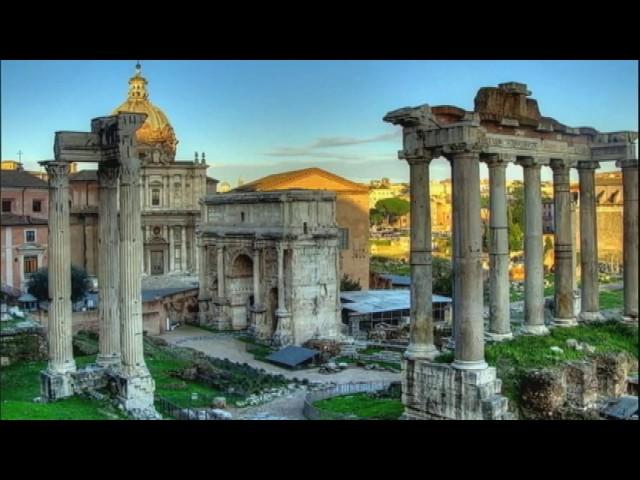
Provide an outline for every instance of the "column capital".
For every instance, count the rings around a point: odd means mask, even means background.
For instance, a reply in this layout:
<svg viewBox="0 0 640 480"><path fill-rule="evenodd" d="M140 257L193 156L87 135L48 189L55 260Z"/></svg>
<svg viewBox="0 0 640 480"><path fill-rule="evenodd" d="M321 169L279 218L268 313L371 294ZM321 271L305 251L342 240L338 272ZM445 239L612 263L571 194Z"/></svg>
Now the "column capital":
<svg viewBox="0 0 640 480"><path fill-rule="evenodd" d="M459 143L452 143L441 147L441 154L447 158L447 159L451 159L458 155L471 154L479 156L481 152L480 144L475 143L461 142Z"/></svg>
<svg viewBox="0 0 640 480"><path fill-rule="evenodd" d="M568 170L571 168L572 164L573 163L566 159L556 158L551 158L549 164L552 170L557 171Z"/></svg>
<svg viewBox="0 0 640 480"><path fill-rule="evenodd" d="M45 167L48 177L49 186L56 188L64 188L69 186L69 179L70 167L68 162L57 162L40 162Z"/></svg>
<svg viewBox="0 0 640 480"><path fill-rule="evenodd" d="M623 160L620 160L616 161L616 166L623 169L628 168L638 168L638 159L627 159Z"/></svg>
<svg viewBox="0 0 640 480"><path fill-rule="evenodd" d="M118 184L119 176L119 165L115 162L100 162L98 166L97 175L99 187L104 188L117 188Z"/></svg>
<svg viewBox="0 0 640 480"><path fill-rule="evenodd" d="M543 163L540 159L535 157L529 156L517 156L515 163L520 166L524 168L534 168L540 169Z"/></svg>
<svg viewBox="0 0 640 480"><path fill-rule="evenodd" d="M486 163L489 168L501 167L506 168L509 162L515 162L515 157L510 155L499 154L493 153L488 154L481 154L480 159L482 162Z"/></svg>
<svg viewBox="0 0 640 480"><path fill-rule="evenodd" d="M576 169L579 171L583 171L594 170L600 168L600 166L599 162L590 160L585 160L587 161L578 161L576 164Z"/></svg>

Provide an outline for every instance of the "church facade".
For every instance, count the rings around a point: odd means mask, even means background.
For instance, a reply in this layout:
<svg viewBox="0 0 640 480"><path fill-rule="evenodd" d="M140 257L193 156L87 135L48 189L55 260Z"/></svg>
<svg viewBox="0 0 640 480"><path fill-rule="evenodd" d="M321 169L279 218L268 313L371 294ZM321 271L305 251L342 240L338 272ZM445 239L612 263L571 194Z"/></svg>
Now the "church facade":
<svg viewBox="0 0 640 480"><path fill-rule="evenodd" d="M215 193L217 181L206 176L207 166L204 153L199 157L196 152L194 160L186 161L176 160L176 148L178 141L167 117L161 110L150 102L147 87L148 81L142 76L141 67L137 65L135 75L129 79L128 98L110 114L125 112L145 113L148 119L136 133L138 144L138 154L141 160L141 188L142 226L144 243L143 272L148 275L162 275L175 273L194 274L198 271L198 251L195 247L195 229L200 217L199 198L207 194ZM97 207L100 200L96 171L82 170L71 176L70 186L71 194L72 263L84 267L90 275L97 275Z"/></svg>

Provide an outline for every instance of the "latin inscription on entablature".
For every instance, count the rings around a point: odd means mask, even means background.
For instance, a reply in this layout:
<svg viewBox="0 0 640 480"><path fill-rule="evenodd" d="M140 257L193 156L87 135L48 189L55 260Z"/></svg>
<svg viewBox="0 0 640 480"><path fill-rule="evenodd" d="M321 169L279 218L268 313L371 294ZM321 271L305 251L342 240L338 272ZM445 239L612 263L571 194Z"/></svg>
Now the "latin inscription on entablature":
<svg viewBox="0 0 640 480"><path fill-rule="evenodd" d="M486 153L500 153L504 154L525 156L529 155L545 157L552 157L557 155L559 158L576 159L589 159L591 156L589 145L570 145L565 142L551 140L515 138L501 135L486 134L486 147L482 150Z"/></svg>

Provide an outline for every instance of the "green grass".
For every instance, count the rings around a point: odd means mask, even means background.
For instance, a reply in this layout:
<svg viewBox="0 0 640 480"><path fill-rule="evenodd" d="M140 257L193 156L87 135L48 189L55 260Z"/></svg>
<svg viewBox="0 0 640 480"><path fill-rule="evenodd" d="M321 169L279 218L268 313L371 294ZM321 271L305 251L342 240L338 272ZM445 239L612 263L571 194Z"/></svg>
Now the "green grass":
<svg viewBox="0 0 640 480"><path fill-rule="evenodd" d="M599 295L600 308L603 309L623 308L623 290L612 290L610 291L601 291Z"/></svg>
<svg viewBox="0 0 640 480"><path fill-rule="evenodd" d="M319 401L314 404L315 407L324 411L344 415L353 415L359 419L393 420L398 419L403 412L403 406L400 399L392 398L375 398L366 393L358 393L351 395L339 396Z"/></svg>
<svg viewBox="0 0 640 480"><path fill-rule="evenodd" d="M257 342L252 338L246 335L242 335L237 337L238 340L242 342L247 344L246 351L254 355L254 359L261 361L266 362L266 357L277 350L270 347Z"/></svg>
<svg viewBox="0 0 640 480"><path fill-rule="evenodd" d="M503 382L503 393L515 404L519 404L519 380L526 369L553 367L565 361L573 361L586 359L588 355L585 351L579 351L569 348L566 344L566 340L574 339L582 343L587 343L595 347L597 353L625 352L638 359L638 329L618 322L607 322L602 324L585 325L569 328L554 328L548 336L517 336L513 341L485 344L485 358L489 365L496 367L498 376ZM450 352L444 352L434 359L434 363L451 363L454 359L454 354ZM563 350L563 354L554 354L549 348L553 346L557 346Z"/></svg>
<svg viewBox="0 0 640 480"><path fill-rule="evenodd" d="M107 420L125 417L108 403L77 396L50 403L34 403L33 398L40 396L40 371L46 369L46 361L20 363L2 368L0 372L0 419L5 420ZM94 356L76 358L76 365L80 367L95 361Z"/></svg>
<svg viewBox="0 0 640 480"><path fill-rule="evenodd" d="M384 348L372 346L370 346L358 351L359 354L368 355L373 355L373 354L381 352L385 350Z"/></svg>

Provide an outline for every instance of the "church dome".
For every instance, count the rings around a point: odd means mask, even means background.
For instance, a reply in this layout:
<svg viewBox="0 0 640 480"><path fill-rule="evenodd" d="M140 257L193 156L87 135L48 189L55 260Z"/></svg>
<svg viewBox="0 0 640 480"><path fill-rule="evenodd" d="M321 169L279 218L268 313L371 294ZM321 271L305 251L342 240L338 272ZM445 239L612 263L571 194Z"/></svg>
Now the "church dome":
<svg viewBox="0 0 640 480"><path fill-rule="evenodd" d="M139 144L146 144L143 146L158 147L168 152L171 157L175 156L177 141L172 127L166 115L157 107L150 102L148 98L148 92L146 86L148 82L142 75L140 64L137 64L135 75L129 79L128 99L112 111L112 116L121 112L126 112L143 113L147 115L147 119L139 130L137 130L136 135Z"/></svg>

